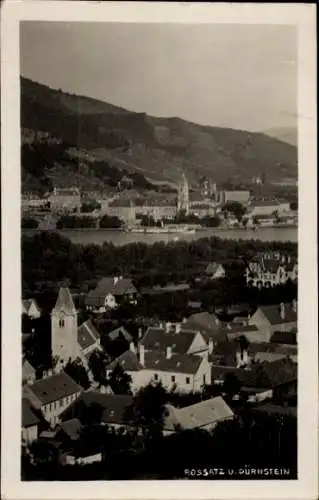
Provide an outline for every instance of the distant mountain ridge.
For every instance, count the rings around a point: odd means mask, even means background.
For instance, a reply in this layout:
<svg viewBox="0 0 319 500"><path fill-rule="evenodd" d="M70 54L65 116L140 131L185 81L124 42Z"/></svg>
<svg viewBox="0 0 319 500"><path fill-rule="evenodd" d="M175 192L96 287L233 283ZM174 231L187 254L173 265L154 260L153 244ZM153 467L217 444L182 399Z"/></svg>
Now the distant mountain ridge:
<svg viewBox="0 0 319 500"><path fill-rule="evenodd" d="M199 177L208 176L219 182L229 179L236 180L250 179L263 171L271 181L289 177L297 178L297 148L264 134L195 124L176 117L168 118L159 118L150 116L145 113L136 113L92 98L72 95L46 86L21 77L21 128L29 130L47 132L54 138L61 140L62 144L88 153L99 162L99 168L103 170L103 163L108 167L140 174L151 180L175 182L179 180L184 170L191 184L196 183ZM54 176L54 168L59 169L63 176L64 166L59 161L56 166L50 165L48 176ZM94 180L94 162L89 167L89 178ZM85 182L85 161L81 176ZM65 167L65 177L70 176L69 170Z"/></svg>
<svg viewBox="0 0 319 500"><path fill-rule="evenodd" d="M298 143L298 129L295 127L277 127L279 128L274 128L264 131L263 133L269 136L297 147Z"/></svg>

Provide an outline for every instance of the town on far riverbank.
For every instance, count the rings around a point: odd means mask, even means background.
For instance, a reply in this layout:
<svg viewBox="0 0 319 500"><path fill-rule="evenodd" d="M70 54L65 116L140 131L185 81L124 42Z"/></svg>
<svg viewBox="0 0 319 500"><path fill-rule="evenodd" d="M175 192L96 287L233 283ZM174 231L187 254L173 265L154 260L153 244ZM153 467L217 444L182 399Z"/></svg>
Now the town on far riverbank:
<svg viewBox="0 0 319 500"><path fill-rule="evenodd" d="M140 194L125 184L125 179L118 182L118 191L108 196L104 194L82 192L77 188L54 188L52 192L39 197L30 195L22 198L22 229L60 230L83 229L108 229L130 233L153 235L165 234L188 235L211 230L220 231L246 230L251 232L263 228L283 229L297 227L298 222L297 203L293 194L275 198L272 189L256 188L259 184L253 183L245 189L239 188L225 189L206 179L194 190L190 189L187 178L184 174L176 191L162 193L149 191Z"/></svg>

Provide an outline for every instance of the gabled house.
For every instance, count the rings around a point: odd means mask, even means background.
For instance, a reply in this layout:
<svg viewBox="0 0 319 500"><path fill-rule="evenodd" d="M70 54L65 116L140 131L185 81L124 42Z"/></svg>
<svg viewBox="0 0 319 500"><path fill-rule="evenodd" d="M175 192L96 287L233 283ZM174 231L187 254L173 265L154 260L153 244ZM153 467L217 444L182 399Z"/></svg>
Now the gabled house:
<svg viewBox="0 0 319 500"><path fill-rule="evenodd" d="M243 336L247 339L248 342L254 342L256 343L264 341L264 337L256 325L252 325L242 324L236 322L234 323L230 323L225 326L222 330L226 336L229 341L233 341L238 339Z"/></svg>
<svg viewBox="0 0 319 500"><path fill-rule="evenodd" d="M166 353L167 347L172 347L173 351L179 354L192 354L205 355L208 350L208 345L203 336L200 332L186 330L182 329L183 324L170 325L172 324L167 323L161 327L149 327L140 342L141 345L143 345L146 352L155 350Z"/></svg>
<svg viewBox="0 0 319 500"><path fill-rule="evenodd" d="M22 383L23 385L28 384L32 384L35 382L36 378L36 371L34 367L30 364L28 360L24 358L23 360L22 367Z"/></svg>
<svg viewBox="0 0 319 500"><path fill-rule="evenodd" d="M88 356L90 354L95 350L101 350L100 343L100 334L90 320L86 320L88 321L83 322L78 329L77 335L78 343L80 347L81 351L84 356Z"/></svg>
<svg viewBox="0 0 319 500"><path fill-rule="evenodd" d="M293 362L290 358L287 357L283 359L278 359L271 362L267 361L253 365L250 370L243 370L237 375L242 386L241 392L246 391L249 395L249 400L252 402L257 402L275 397L282 396L287 394L296 393L297 387L297 363Z"/></svg>
<svg viewBox="0 0 319 500"><path fill-rule="evenodd" d="M249 320L249 324L256 326L263 335L265 342L269 342L275 331L288 332L297 327L297 304L294 300L292 304L287 304L281 303L280 305L260 306Z"/></svg>
<svg viewBox="0 0 319 500"><path fill-rule="evenodd" d="M286 283L288 279L292 280L293 282L297 281L298 275L298 271L297 260L291 256L282 255L279 253L263 253L257 255L255 259L251 260L246 267L245 276L247 285L260 288L267 288L284 284Z"/></svg>
<svg viewBox="0 0 319 500"><path fill-rule="evenodd" d="M211 381L211 377L210 364L207 358L192 354L179 354L174 352L171 346L167 347L166 353L159 351L149 351L145 352L144 345L141 344L135 353L135 346L131 346L131 350L112 362L107 368L107 375L111 372L118 363L132 378L132 392L136 391L152 382L156 383L160 381L167 390L172 390L176 388L182 392L191 392L200 391L203 385L209 385ZM128 368L124 368L127 363Z"/></svg>
<svg viewBox="0 0 319 500"><path fill-rule="evenodd" d="M200 429L211 431L220 423L234 418L234 414L231 408L226 403L222 397L218 396L207 400L202 401L196 404L182 408L176 408L171 405L166 405L165 411L164 430L164 435L169 435L177 431Z"/></svg>
<svg viewBox="0 0 319 500"><path fill-rule="evenodd" d="M28 316L32 319L40 318L41 314L41 310L38 305L36 301L36 300L31 298L31 299L22 300L22 314L26 314Z"/></svg>
<svg viewBox="0 0 319 500"><path fill-rule="evenodd" d="M44 417L53 427L58 423L60 414L73 402L77 399L83 390L75 381L64 372L59 373L40 380L35 381L33 385L25 385L23 389L23 395L30 403L35 410L41 410Z"/></svg>
<svg viewBox="0 0 319 500"><path fill-rule="evenodd" d="M123 301L127 301L133 304L136 303L137 295L137 291L131 279L121 277L108 277L104 278L100 281L95 289L90 291L86 298L85 302L87 309L96 312L104 312L109 309L114 309Z"/></svg>
<svg viewBox="0 0 319 500"><path fill-rule="evenodd" d="M207 343L208 343L211 338L217 339L221 324L220 320L213 314L206 312L202 312L193 314L183 321L181 328L184 331L192 331L201 333Z"/></svg>
<svg viewBox="0 0 319 500"><path fill-rule="evenodd" d="M73 429L74 425L69 422L78 422L77 427L86 425L90 425L90 420L95 420L96 424L106 425L115 429L127 429L135 425L127 420L127 412L133 402L133 398L129 395L107 394L89 390L82 393L80 397L60 415L61 425L62 429L69 426Z"/></svg>
<svg viewBox="0 0 319 500"><path fill-rule="evenodd" d="M216 262L210 262L206 268L205 273L205 277L211 279L211 280L223 278L226 276L226 272L224 266Z"/></svg>
<svg viewBox="0 0 319 500"><path fill-rule="evenodd" d="M28 399L24 398L22 400L22 441L27 444L38 439L38 432L39 428L40 420L34 411Z"/></svg>

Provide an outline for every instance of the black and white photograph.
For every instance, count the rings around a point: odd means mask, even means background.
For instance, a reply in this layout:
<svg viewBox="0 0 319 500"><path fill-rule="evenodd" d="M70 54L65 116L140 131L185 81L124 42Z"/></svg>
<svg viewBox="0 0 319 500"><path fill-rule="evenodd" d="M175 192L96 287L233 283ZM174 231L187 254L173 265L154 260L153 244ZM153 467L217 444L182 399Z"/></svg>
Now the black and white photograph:
<svg viewBox="0 0 319 500"><path fill-rule="evenodd" d="M297 481L300 477L298 453L300 445L300 403L305 383L299 384L300 348L311 329L300 322L300 311L306 300L300 261L302 215L301 184L309 165L300 166L302 131L300 124L300 38L297 23L201 22L107 20L101 17L95 20L23 19L19 22L19 69L18 78L19 134L14 147L19 158L19 207L16 213L20 237L19 261L21 298L16 290L14 313L20 322L19 339L19 410L20 425L19 470L21 483L53 482L136 481L212 481L212 486L229 481ZM315 270L315 248L308 245L308 268ZM315 297L311 297L309 317L315 315ZM315 217L310 195L308 213ZM314 421L303 422L303 433ZM315 235L315 223L307 229Z"/></svg>

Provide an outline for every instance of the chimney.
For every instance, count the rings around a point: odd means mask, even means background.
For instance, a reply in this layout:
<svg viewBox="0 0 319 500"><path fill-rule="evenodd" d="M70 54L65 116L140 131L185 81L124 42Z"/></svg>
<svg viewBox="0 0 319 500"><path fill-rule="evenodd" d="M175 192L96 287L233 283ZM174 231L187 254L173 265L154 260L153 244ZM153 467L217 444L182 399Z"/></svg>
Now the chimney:
<svg viewBox="0 0 319 500"><path fill-rule="evenodd" d="M184 317L182 321L182 323L186 323L187 322L187 318Z"/></svg>
<svg viewBox="0 0 319 500"><path fill-rule="evenodd" d="M164 325L162 321L159 323L159 328L162 328L160 329L164 328Z"/></svg>
<svg viewBox="0 0 319 500"><path fill-rule="evenodd" d="M297 313L297 301L294 299L292 302L292 308L295 313Z"/></svg>
<svg viewBox="0 0 319 500"><path fill-rule="evenodd" d="M138 329L138 339L141 339L143 335L143 332L141 327L139 328Z"/></svg>
<svg viewBox="0 0 319 500"><path fill-rule="evenodd" d="M208 344L208 354L211 355L213 353L214 343L212 339L209 339Z"/></svg>
<svg viewBox="0 0 319 500"><path fill-rule="evenodd" d="M175 333L180 333L181 329L181 324L179 323L178 322L175 326Z"/></svg>
<svg viewBox="0 0 319 500"><path fill-rule="evenodd" d="M172 355L172 347L170 346L169 345L166 349L166 357L167 359L171 359Z"/></svg>
<svg viewBox="0 0 319 500"><path fill-rule="evenodd" d="M114 285L116 285L119 279L118 277L114 277L113 280Z"/></svg>
<svg viewBox="0 0 319 500"><path fill-rule="evenodd" d="M285 317L285 305L286 304L282 303L280 305L280 313L281 319L283 319L284 321Z"/></svg>
<svg viewBox="0 0 319 500"><path fill-rule="evenodd" d="M170 322L166 322L165 326L165 330L167 334L168 333L170 332L171 324Z"/></svg>
<svg viewBox="0 0 319 500"><path fill-rule="evenodd" d="M144 366L145 362L145 352L144 345L140 344L139 347L139 361L142 366Z"/></svg>
<svg viewBox="0 0 319 500"><path fill-rule="evenodd" d="M283 254L281 258L281 263L284 264L285 262L285 257Z"/></svg>

